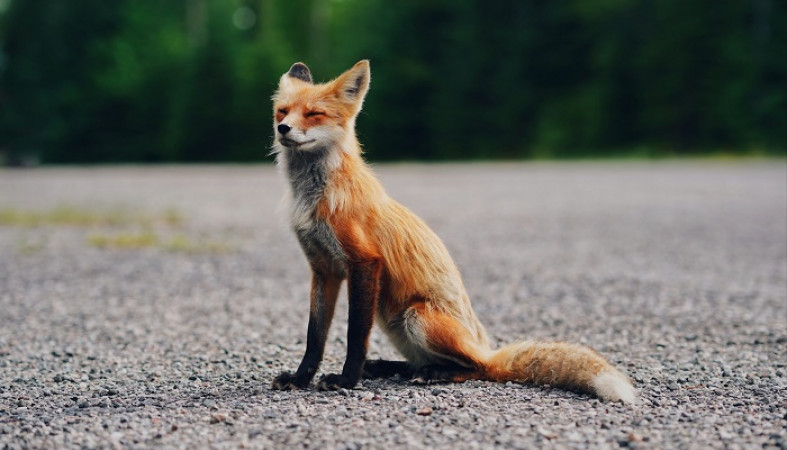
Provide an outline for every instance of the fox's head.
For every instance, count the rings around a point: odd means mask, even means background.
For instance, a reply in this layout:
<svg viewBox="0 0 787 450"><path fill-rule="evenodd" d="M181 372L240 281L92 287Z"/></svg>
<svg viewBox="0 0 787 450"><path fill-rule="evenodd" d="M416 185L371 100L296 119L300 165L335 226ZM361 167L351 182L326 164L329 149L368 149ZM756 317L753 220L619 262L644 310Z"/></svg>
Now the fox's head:
<svg viewBox="0 0 787 450"><path fill-rule="evenodd" d="M315 84L309 69L304 63L296 63L281 77L278 88L273 97L274 109L274 128L275 136L274 151L282 151L282 147L293 150L311 151L343 145L347 139L354 139L354 125L370 83L370 69L368 60L362 60L332 81L321 84Z"/></svg>

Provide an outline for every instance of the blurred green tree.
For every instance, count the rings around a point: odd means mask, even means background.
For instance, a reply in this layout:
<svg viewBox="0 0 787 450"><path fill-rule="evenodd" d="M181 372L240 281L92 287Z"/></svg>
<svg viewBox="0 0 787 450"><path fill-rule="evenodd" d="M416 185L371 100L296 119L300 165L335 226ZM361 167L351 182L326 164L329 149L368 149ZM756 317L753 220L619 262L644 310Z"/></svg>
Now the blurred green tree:
<svg viewBox="0 0 787 450"><path fill-rule="evenodd" d="M190 161L252 161L264 159L271 139L270 97L280 75L295 61L307 62L318 79L326 80L363 58L372 59L373 89L357 128L373 159L439 159L701 154L707 152L767 152L783 155L787 138L787 15L784 2L765 0L718 2L707 0L573 0L559 3L534 0L449 0L388 2L381 0L173 0L165 2L103 1L0 0L0 154L12 163L31 156L45 162Z"/></svg>
<svg viewBox="0 0 787 450"><path fill-rule="evenodd" d="M106 63L105 55L96 50L95 43L113 34L118 27L120 5L114 2L97 2L89 0L76 0L69 2L53 2L45 0L12 1L2 18L1 37L3 66L0 75L0 149L6 148L12 160L36 155L53 162L100 160L98 149L91 141L91 133L99 123L93 120L93 115L102 100L92 93L92 75Z"/></svg>

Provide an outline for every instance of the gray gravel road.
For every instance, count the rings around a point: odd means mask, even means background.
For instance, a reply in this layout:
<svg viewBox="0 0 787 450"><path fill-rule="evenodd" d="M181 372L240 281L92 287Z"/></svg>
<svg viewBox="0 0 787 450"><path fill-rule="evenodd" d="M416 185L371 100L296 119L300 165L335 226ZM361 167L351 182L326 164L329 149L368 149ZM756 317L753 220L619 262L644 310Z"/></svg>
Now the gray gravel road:
<svg viewBox="0 0 787 450"><path fill-rule="evenodd" d="M494 340L504 343L528 337L577 341L594 347L630 374L640 392L640 404L626 407L559 390L480 382L419 387L398 379L364 382L356 389L334 393L270 391L268 385L279 371L296 367L304 349L309 283L308 268L293 237L276 213L284 185L272 166L70 168L0 171L0 448L90 447L417 448L619 448L785 448L787 437L787 163L780 161L443 165L381 165L376 170L392 195L424 218L444 240L459 264L474 305ZM341 370L347 305L342 301L330 336L323 371ZM396 357L380 332L373 332L370 357Z"/></svg>

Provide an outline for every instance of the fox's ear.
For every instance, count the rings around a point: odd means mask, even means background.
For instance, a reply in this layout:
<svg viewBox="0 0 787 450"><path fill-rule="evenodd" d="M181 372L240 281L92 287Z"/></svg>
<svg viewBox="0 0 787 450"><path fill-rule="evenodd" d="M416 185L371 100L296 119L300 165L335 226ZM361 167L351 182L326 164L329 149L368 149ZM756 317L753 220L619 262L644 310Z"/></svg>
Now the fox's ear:
<svg viewBox="0 0 787 450"><path fill-rule="evenodd" d="M337 96L347 101L354 103L361 103L363 100L368 90L370 82L370 66L368 60L362 60L355 64L352 68L341 75L334 81L336 88Z"/></svg>
<svg viewBox="0 0 787 450"><path fill-rule="evenodd" d="M286 74L290 77L295 78L308 83L313 83L313 78L308 67L304 64L300 62L294 63Z"/></svg>

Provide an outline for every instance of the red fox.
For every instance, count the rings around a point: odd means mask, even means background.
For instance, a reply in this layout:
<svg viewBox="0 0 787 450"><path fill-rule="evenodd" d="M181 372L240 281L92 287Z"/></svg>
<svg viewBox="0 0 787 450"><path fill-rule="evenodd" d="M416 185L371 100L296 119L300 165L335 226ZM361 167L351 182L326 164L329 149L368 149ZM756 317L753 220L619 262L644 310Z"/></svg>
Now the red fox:
<svg viewBox="0 0 787 450"><path fill-rule="evenodd" d="M296 63L281 78L273 98L275 138L273 149L279 167L287 178L291 224L312 269L310 307L305 354L296 373L282 372L272 383L272 389L306 388L320 366L341 283L348 280L349 316L346 359L341 374L324 375L317 384L319 391L355 387L360 378L384 378L396 375L411 378L414 383L459 382L471 379L545 384L591 393L604 400L634 403L637 395L628 378L591 348L570 343L526 341L493 350L485 331L474 313L458 270L443 243L422 220L387 195L361 156L361 147L355 135L355 122L370 84L370 63L364 59L334 80L323 84L314 83L310 70L303 63ZM366 360L368 339L375 321L407 361Z"/></svg>

